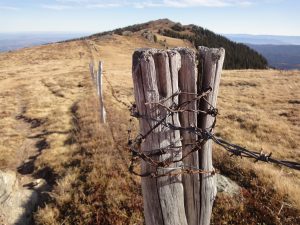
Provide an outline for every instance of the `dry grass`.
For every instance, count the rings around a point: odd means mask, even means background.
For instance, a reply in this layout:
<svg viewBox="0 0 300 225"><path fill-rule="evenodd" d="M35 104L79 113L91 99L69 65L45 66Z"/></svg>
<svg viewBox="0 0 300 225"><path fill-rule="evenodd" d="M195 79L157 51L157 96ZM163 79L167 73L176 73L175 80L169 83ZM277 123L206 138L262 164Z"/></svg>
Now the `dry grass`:
<svg viewBox="0 0 300 225"><path fill-rule="evenodd" d="M290 103L300 98L300 71L283 72L271 70L269 71L229 71L224 72L220 93L219 106L221 113L216 130L221 136L234 142L251 149L262 150L265 152L272 152L274 158L285 159L300 162L300 109L299 104ZM294 196L290 199L300 210L300 191L299 187L300 183L300 173L289 169L280 169L274 166L261 163L254 164L248 160L236 160L237 164L248 170L253 170L261 180L272 185L281 195Z"/></svg>
<svg viewBox="0 0 300 225"><path fill-rule="evenodd" d="M0 54L0 96L1 100L0 105L0 113L1 117L0 124L0 169L9 168L14 170L18 168L19 172L24 174L37 173L45 171L50 174L50 167L53 174L59 173L60 165L65 159L64 155L68 155L73 146L66 144L72 128L70 109L75 100L82 98L85 94L86 88L82 84L90 77L85 77L86 64L88 63L90 57L88 54L84 55L80 59L79 52L86 52L87 46L81 42L74 42L62 45L56 44L26 49L15 52Z"/></svg>
<svg viewBox="0 0 300 225"><path fill-rule="evenodd" d="M136 47L162 47L159 43L153 44L138 36L123 37L116 35L86 42L72 42L34 48L0 55L0 94L1 100L0 159L2 168L11 167L21 162L19 154L25 159L37 150L36 142L44 140L47 144L35 161L33 174L49 176L55 185L51 200L37 211L35 217L38 224L142 224L142 202L139 179L130 175L127 170L130 155L125 150L129 113L123 103L129 104L133 101L131 71L131 56ZM283 72L274 70L262 71L246 71L224 71L218 103L220 112L216 130L217 134L224 138L252 149L273 152L274 157L300 161L300 110L298 102L300 95L300 71ZM298 224L300 204L299 181L300 173L294 171L260 163L253 164L252 160L231 158L217 146L214 150L216 168L237 181L243 188L241 199L232 199L222 195L218 196L214 212L213 224ZM104 94L108 116L108 123L104 126L98 126L96 99L94 88L88 73L88 63L92 53L94 60L101 59L104 63ZM170 46L187 46L182 41L166 40ZM39 126L32 128L33 119L40 121ZM84 53L81 60L78 52ZM24 115L19 120L15 117L19 115ZM90 53L88 46L92 49Z"/></svg>
<svg viewBox="0 0 300 225"><path fill-rule="evenodd" d="M108 114L108 125L99 126L99 121L97 120L98 112L95 106L95 97L91 94L89 98L79 102L74 107L74 126L76 130L73 137L78 146L77 151L73 152L72 158L69 163L65 165L66 176L60 180L54 191L54 199L44 208L39 210L36 214L36 222L39 224L142 224L142 203L141 192L138 178L133 176L127 172L127 168L129 161L129 155L124 150L124 143L126 143L126 137L122 134L126 133L128 115L124 115L123 109L116 105L112 104L107 108ZM113 99L108 97L105 102L113 104Z"/></svg>

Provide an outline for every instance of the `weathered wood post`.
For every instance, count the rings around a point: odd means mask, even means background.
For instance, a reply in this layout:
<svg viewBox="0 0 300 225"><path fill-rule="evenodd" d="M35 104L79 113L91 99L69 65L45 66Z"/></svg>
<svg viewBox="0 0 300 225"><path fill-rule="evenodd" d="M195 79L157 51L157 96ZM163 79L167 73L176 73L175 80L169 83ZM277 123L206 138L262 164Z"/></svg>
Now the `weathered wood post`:
<svg viewBox="0 0 300 225"><path fill-rule="evenodd" d="M102 63L100 60L99 64L97 76L97 83L96 81L97 87L97 92L99 99L99 107L100 123L105 123L106 121L106 112L104 106L103 96L102 87L102 74L103 68Z"/></svg>
<svg viewBox="0 0 300 225"><path fill-rule="evenodd" d="M197 79L196 58L195 53L193 50L186 48L175 48L180 53L181 57L181 68L179 72L179 88L181 92L191 93L195 93L195 95L189 94L183 94L179 96L179 104L189 101L195 98L197 92L197 88L196 83ZM200 194L199 190L200 186L199 178L199 174L187 174L182 177L183 180L185 209L187 220L189 225L199 225L200 217ZM197 127L197 113L193 111L197 110L197 104L195 100L194 102L190 103L186 109L190 111L183 112L179 114L180 118L180 122L182 127ZM184 155L188 154L192 149L194 145L188 145L196 142L196 135L193 133L182 131L181 134L182 138L183 152ZM198 156L198 152L195 151L183 160L184 165L188 168L195 169L199 168Z"/></svg>
<svg viewBox="0 0 300 225"><path fill-rule="evenodd" d="M90 62L89 66L91 78L93 82L95 81L94 72L94 63L92 62Z"/></svg>
<svg viewBox="0 0 300 225"><path fill-rule="evenodd" d="M142 174L142 190L144 202L144 212L146 225L186 225L209 225L216 191L216 186L214 174L208 171L213 171L212 160L212 141L199 136L193 130L198 130L212 132L215 122L216 104L222 68L225 55L225 49L211 49L200 46L198 55L199 69L197 74L197 61L194 51L186 48L178 48L171 50L141 49L134 52L133 59L133 73L134 92L141 133L137 142L143 155L141 168ZM194 99L200 98L204 92L208 94L199 101ZM200 142L201 149L196 151ZM176 170L175 176L169 175ZM182 172L187 170L191 172L182 174Z"/></svg>
<svg viewBox="0 0 300 225"><path fill-rule="evenodd" d="M222 48L218 49L214 48L207 48L200 46L199 49L199 63L198 90L198 94L211 88L211 92L205 98L200 101L199 110L207 111L216 107L217 99L222 68L224 60L225 54L225 50ZM215 176L208 174L200 174L200 212L201 212L199 224L204 225L209 225L211 217L213 203L217 192L216 187L216 183ZM199 168L203 170L209 171L213 171L212 156L212 140L207 140L202 146L199 152ZM212 115L206 114L198 114L198 128L205 129L211 131L213 128L215 119Z"/></svg>
<svg viewBox="0 0 300 225"><path fill-rule="evenodd" d="M162 51L151 49L138 49L133 55L133 71L134 91L137 109L139 114L143 116L139 117L140 129L143 140L141 144L141 150L146 154L153 153L158 150L169 146L169 150L161 154L154 154L150 157L154 160L162 162L170 158L175 159L180 159L182 155L180 135L179 130L172 130L161 125L156 126L158 120L163 119L168 112L164 107L158 107L157 105L148 103L158 102L170 96L178 91L178 72L181 65L179 52L173 51ZM144 213L146 225L187 225L187 223L184 206L183 188L181 175L175 176L149 177L142 177L142 189L144 204ZM181 168L181 162L171 164L167 167L155 167L149 164L145 161L142 161L142 174L155 174L162 175L170 172L174 170L178 172ZM178 114L174 114L168 118L166 122L179 126L179 121ZM169 108L173 102L178 103L178 96L163 103ZM153 131L148 133L151 129Z"/></svg>

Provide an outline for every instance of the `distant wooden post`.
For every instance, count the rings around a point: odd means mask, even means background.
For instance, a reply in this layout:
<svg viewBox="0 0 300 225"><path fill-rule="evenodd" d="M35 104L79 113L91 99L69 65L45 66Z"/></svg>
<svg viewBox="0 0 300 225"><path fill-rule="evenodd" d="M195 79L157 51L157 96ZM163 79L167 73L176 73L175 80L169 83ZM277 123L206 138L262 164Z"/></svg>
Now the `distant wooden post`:
<svg viewBox="0 0 300 225"><path fill-rule="evenodd" d="M99 63L97 78L97 83L96 81L97 87L97 91L99 99L99 107L100 119L100 123L105 123L106 121L106 114L104 106L103 96L102 87L102 76L103 68L101 60Z"/></svg>
<svg viewBox="0 0 300 225"><path fill-rule="evenodd" d="M92 62L90 62L89 66L91 78L93 82L95 81L94 72L94 63Z"/></svg>
<svg viewBox="0 0 300 225"><path fill-rule="evenodd" d="M210 105L216 107L218 93L221 74L223 64L225 55L225 50L222 48L218 49L212 48L212 49L200 46L199 49L199 54L200 58L199 60L200 66L198 80L198 93L200 93L211 88L212 90L205 100L201 100L199 107L200 110L206 111L211 108ZM211 216L213 203L217 192L216 187L216 183L215 176L208 174L201 174L200 177L200 223L198 224L205 225L209 225ZM201 149L199 152L199 168L208 171L213 171L212 156L212 140L208 140L203 144ZM210 130L213 125L214 121L214 117L210 115L200 114L198 116L198 127L202 129L206 129Z"/></svg>
<svg viewBox="0 0 300 225"><path fill-rule="evenodd" d="M199 174L189 174L183 175L184 197L185 205L185 209L187 220L189 225L199 225L200 217L200 194L199 190L200 186L199 178ZM196 60L195 53L193 50L185 48L177 48L176 50L180 53L181 57L181 68L179 72L179 87L180 91L184 92L193 93L197 93L197 88L196 84L197 78ZM197 105L196 102L191 102L193 103L188 104L188 112L179 113L181 126L186 127L197 126L197 116L196 112L191 111L197 109ZM181 132L182 137L183 150L183 154L188 154L192 150L193 146L188 144L196 142L196 135L192 133L184 131L185 132ZM198 152L196 151L183 160L184 165L188 168L195 169L199 168L198 156ZM195 95L190 95L184 94L179 96L179 104L186 102L195 98Z"/></svg>
<svg viewBox="0 0 300 225"><path fill-rule="evenodd" d="M181 66L180 55L175 51L162 51L151 49L139 49L133 55L133 77L135 98L138 112L145 117L139 118L141 135L144 135L158 123L146 117L162 119L167 112L165 108L145 103L156 102L170 96L178 90L178 72ZM142 177L142 190L144 202L144 213L146 225L187 225L187 223L184 206L184 196L181 175L176 176L165 176L156 178L150 177ZM142 151L146 153L150 153L154 150L172 145L176 148L168 150L165 154L150 156L155 160L163 161L173 156L177 157L174 159L180 159L182 155L181 150L178 146L181 146L180 133L179 131L172 130L159 124L147 137L141 144ZM171 172L173 170L180 171L181 162L169 165L169 168L156 168L143 161L142 164L142 174L149 174L157 172L159 175ZM175 125L179 125L178 113L168 118L167 122ZM166 106L171 106L172 102L178 102L178 96L165 102Z"/></svg>
<svg viewBox="0 0 300 225"><path fill-rule="evenodd" d="M97 80L98 72L95 68L94 73L94 80L93 80L97 87Z"/></svg>

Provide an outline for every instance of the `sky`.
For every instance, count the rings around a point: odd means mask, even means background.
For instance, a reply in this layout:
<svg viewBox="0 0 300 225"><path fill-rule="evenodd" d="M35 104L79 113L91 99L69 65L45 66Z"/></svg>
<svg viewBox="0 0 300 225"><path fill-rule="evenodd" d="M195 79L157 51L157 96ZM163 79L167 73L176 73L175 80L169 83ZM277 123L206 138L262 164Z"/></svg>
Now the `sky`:
<svg viewBox="0 0 300 225"><path fill-rule="evenodd" d="M300 36L300 0L144 0L140 1L136 0L28 0L0 0L0 32L63 32L72 33L76 32L93 33L110 30L121 27L163 18L168 18L174 21L183 24L195 24L211 30L220 34L259 34L282 35L296 35Z"/></svg>

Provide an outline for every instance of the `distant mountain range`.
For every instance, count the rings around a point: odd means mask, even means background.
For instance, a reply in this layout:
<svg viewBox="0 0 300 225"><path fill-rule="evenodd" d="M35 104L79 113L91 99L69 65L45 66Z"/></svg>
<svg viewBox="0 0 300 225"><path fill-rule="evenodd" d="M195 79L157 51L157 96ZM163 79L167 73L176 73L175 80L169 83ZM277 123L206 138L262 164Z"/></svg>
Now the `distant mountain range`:
<svg viewBox="0 0 300 225"><path fill-rule="evenodd" d="M270 66L279 69L283 69L287 70L292 69L300 69L300 45L258 45L248 44L248 46L260 53L267 58L268 62Z"/></svg>
<svg viewBox="0 0 300 225"><path fill-rule="evenodd" d="M236 34L226 34L225 36L231 40L240 43L244 43L264 56L268 61L269 66L279 69L300 69L300 36L286 36L264 35L258 35Z"/></svg>
<svg viewBox="0 0 300 225"><path fill-rule="evenodd" d="M31 47L36 45L40 45L50 43L66 40L81 37L88 34L84 33L60 33L54 32L32 33L26 32L28 33L0 33L0 52L14 50L26 47Z"/></svg>
<svg viewBox="0 0 300 225"><path fill-rule="evenodd" d="M224 34L224 36L225 36L231 40L240 43L255 44L262 45L300 45L300 36L290 36L270 35L258 35L240 34Z"/></svg>

